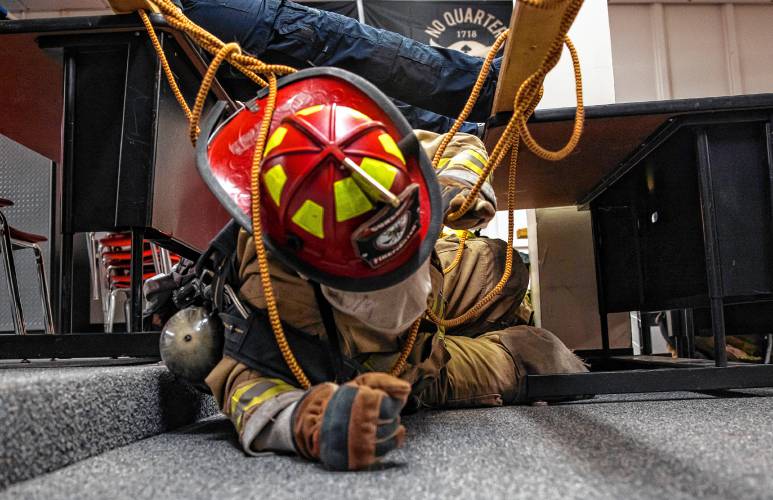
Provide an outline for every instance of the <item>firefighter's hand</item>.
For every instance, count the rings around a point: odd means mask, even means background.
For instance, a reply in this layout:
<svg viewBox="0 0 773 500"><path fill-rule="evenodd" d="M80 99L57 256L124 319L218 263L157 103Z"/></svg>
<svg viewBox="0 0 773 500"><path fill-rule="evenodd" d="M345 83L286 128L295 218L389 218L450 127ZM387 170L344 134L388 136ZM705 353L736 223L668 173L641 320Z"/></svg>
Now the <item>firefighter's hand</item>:
<svg viewBox="0 0 773 500"><path fill-rule="evenodd" d="M117 14L124 14L133 12L139 10L145 10L149 12L159 12L159 10L150 0L108 0L111 8Z"/></svg>
<svg viewBox="0 0 773 500"><path fill-rule="evenodd" d="M441 185L442 191L442 197L447 207L445 212L444 225L452 229L462 230L485 227L496 214L496 208L494 204L483 196L479 194L470 207L460 218L453 220L449 219L449 214L453 213L460 209L470 192L469 188L450 185Z"/></svg>
<svg viewBox="0 0 773 500"><path fill-rule="evenodd" d="M338 470L355 470L365 468L376 463L389 451L401 447L405 437L405 429L400 422L400 412L405 404L411 388L409 383L384 373L366 373L340 386L328 382L312 387L298 404L293 417L293 435L298 453L308 459L320 460L327 468Z"/></svg>

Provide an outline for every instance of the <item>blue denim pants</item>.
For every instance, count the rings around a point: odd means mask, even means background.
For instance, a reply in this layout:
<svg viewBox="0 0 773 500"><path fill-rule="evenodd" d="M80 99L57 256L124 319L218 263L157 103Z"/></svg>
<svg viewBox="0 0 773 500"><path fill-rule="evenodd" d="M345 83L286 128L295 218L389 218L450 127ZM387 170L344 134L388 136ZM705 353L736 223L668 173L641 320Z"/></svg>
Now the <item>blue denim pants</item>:
<svg viewBox="0 0 773 500"><path fill-rule="evenodd" d="M268 62L301 68L312 66L334 66L351 71L367 79L392 98L414 128L443 132L449 129L464 105L484 60L455 50L429 46L392 32L367 26L345 16L300 5L288 0L181 0L185 15L226 42L236 41L247 51L259 56ZM477 122L485 122L489 117L501 59L496 59L476 105L462 131L479 135L482 131Z"/></svg>

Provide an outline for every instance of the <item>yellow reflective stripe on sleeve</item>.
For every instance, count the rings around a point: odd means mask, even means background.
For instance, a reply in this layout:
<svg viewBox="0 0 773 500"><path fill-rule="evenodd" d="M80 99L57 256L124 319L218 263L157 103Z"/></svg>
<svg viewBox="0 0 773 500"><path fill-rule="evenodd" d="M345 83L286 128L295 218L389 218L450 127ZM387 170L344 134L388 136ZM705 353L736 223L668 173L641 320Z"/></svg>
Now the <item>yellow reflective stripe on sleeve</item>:
<svg viewBox="0 0 773 500"><path fill-rule="evenodd" d="M390 189L393 183L397 173L397 168L385 162L367 157L362 160L360 165L362 169L388 190Z"/></svg>
<svg viewBox="0 0 773 500"><path fill-rule="evenodd" d="M280 145L283 141L288 130L284 127L278 127L268 140L264 149L264 158L269 154L271 150Z"/></svg>
<svg viewBox="0 0 773 500"><path fill-rule="evenodd" d="M447 165L451 158L442 158L439 162L437 168L437 169L441 169L446 165Z"/></svg>
<svg viewBox="0 0 773 500"><path fill-rule="evenodd" d="M483 174L483 170L469 159L462 159L456 160L455 158L454 163L463 165L480 176Z"/></svg>
<svg viewBox="0 0 773 500"><path fill-rule="evenodd" d="M280 201L283 188L287 179L287 176L283 168L283 166L278 164L269 169L264 175L264 181L267 189L271 197L278 207L280 205Z"/></svg>
<svg viewBox="0 0 773 500"><path fill-rule="evenodd" d="M324 105L320 104L321 105L312 106L301 110L296 112L296 114L303 116L307 116L315 113L318 112L324 108Z"/></svg>
<svg viewBox="0 0 773 500"><path fill-rule="evenodd" d="M480 154L473 150L469 149L457 154L450 160L453 165L461 165L474 172L479 175L482 175L483 171L486 166L487 162Z"/></svg>
<svg viewBox="0 0 773 500"><path fill-rule="evenodd" d="M464 151L477 159L480 164L482 168L485 168L488 162L486 158L477 151L473 149L469 149Z"/></svg>
<svg viewBox="0 0 773 500"><path fill-rule="evenodd" d="M271 398L278 394L294 390L296 389L280 379L266 378L260 378L255 380L248 382L236 390L231 397L229 415L232 419L236 417L234 422L238 431L240 429L244 412Z"/></svg>
<svg viewBox="0 0 773 500"><path fill-rule="evenodd" d="M405 160L399 148L393 138L388 134L384 133L379 136L379 140L383 148L387 153L392 155L396 157L400 160L403 165L405 165Z"/></svg>
<svg viewBox="0 0 773 500"><path fill-rule="evenodd" d="M229 415L232 415L236 411L239 400L242 396L245 393L256 385L264 381L262 378L251 383L246 383L241 387L235 390L231 397Z"/></svg>
<svg viewBox="0 0 773 500"><path fill-rule="evenodd" d="M292 217L292 221L297 225L305 230L309 233L321 239L324 239L324 207L311 200L307 199Z"/></svg>
<svg viewBox="0 0 773 500"><path fill-rule="evenodd" d="M351 219L369 211L374 207L367 197L358 186L352 177L348 177L334 182L334 193L336 212L336 218L337 222L342 222Z"/></svg>
<svg viewBox="0 0 773 500"><path fill-rule="evenodd" d="M270 399L280 394L295 390L292 386L282 383L267 390L258 396L254 397L245 404L239 404L239 414L236 420L235 425L237 432L240 432L242 426L244 414L249 412L252 409Z"/></svg>

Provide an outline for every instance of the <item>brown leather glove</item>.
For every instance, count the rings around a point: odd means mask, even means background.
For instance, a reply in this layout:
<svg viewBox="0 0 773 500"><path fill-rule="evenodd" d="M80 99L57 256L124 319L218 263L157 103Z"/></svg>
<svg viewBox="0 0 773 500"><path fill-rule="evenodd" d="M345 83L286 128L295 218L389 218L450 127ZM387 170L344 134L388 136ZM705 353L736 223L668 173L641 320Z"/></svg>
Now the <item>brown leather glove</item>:
<svg viewBox="0 0 773 500"><path fill-rule="evenodd" d="M469 188L462 188L455 186L442 186L442 194L444 198L448 198L448 207L446 211L446 218L443 224L451 228L461 230L485 227L488 223L496 215L496 207L490 201L479 195L466 213L458 219L454 220L448 220L447 215L460 209L470 192Z"/></svg>
<svg viewBox="0 0 773 500"><path fill-rule="evenodd" d="M151 12L159 12L159 9L151 2L147 0L108 0L108 2L113 11L117 14L124 14L133 12L139 10L145 10Z"/></svg>
<svg viewBox="0 0 773 500"><path fill-rule="evenodd" d="M292 424L295 446L299 454L308 459L321 461L326 467L337 470L353 470L365 468L376 463L388 452L402 446L405 436L405 428L400 423L400 413L412 388L409 383L385 373L366 373L340 386L332 383L325 383L312 387L299 402L292 419Z"/></svg>

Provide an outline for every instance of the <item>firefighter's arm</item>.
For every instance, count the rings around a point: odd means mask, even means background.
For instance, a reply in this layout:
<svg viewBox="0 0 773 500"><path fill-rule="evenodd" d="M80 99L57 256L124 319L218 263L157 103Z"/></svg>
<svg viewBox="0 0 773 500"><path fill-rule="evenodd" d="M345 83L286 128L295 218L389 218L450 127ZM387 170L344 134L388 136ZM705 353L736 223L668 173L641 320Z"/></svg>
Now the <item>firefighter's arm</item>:
<svg viewBox="0 0 773 500"><path fill-rule="evenodd" d="M471 134L457 133L447 146L437 168L437 177L440 184L443 199L447 207L446 215L459 209L487 165L488 157L484 144L479 138ZM454 229L469 229L485 227L495 214L497 206L495 193L488 177L484 183L476 199L470 208L461 218L452 221L447 218L444 222L445 225ZM437 150L444 135L416 129L416 135L428 156L432 158Z"/></svg>
<svg viewBox="0 0 773 500"><path fill-rule="evenodd" d="M323 383L304 391L276 378L265 377L232 359L225 356L208 377L206 381L222 410L235 426L242 446L246 453L254 455L264 451L277 451L295 453L309 460L319 461L328 468L338 470L353 470L367 467L377 462L388 452L402 445L406 431L400 421L400 413L412 388L408 383L385 373L366 373L342 385Z"/></svg>

